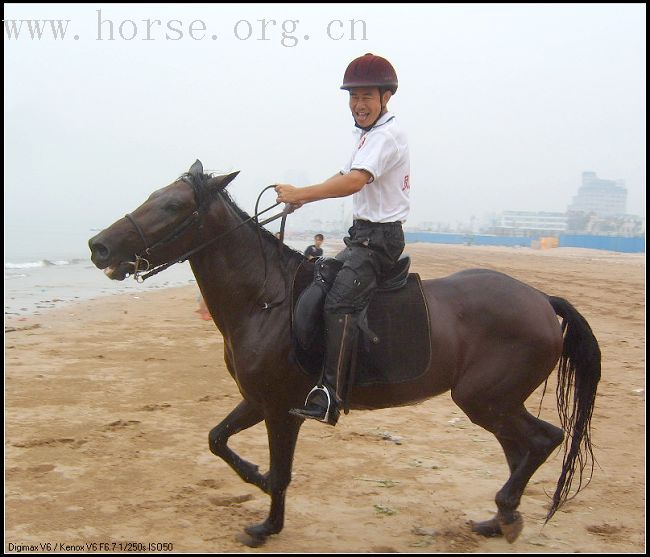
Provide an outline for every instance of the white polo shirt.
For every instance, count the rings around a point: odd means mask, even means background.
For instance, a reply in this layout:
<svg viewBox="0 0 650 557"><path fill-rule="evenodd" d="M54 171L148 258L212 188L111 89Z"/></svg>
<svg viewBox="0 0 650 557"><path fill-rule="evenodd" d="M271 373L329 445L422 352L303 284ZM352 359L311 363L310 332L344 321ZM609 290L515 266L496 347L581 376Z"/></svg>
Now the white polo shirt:
<svg viewBox="0 0 650 557"><path fill-rule="evenodd" d="M407 138L396 122L395 116L387 111L368 132L355 127L355 149L348 163L340 170L344 175L354 169L365 170L372 175L371 180L358 192L353 195L353 218L382 223L399 221L404 223L409 213L410 207L409 193L410 189L410 162Z"/></svg>

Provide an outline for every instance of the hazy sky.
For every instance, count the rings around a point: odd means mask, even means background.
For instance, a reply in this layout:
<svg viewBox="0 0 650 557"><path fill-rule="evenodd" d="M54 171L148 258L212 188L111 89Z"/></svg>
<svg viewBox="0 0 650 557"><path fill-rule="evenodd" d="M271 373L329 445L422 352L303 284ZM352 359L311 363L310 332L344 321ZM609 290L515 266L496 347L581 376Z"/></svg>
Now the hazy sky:
<svg viewBox="0 0 650 557"><path fill-rule="evenodd" d="M243 209L251 213L257 192L270 183L291 181L300 186L320 181L337 172L351 152L353 122L347 104L347 93L339 89L346 65L367 51L389 58L399 75L399 90L388 106L410 136L412 212L408 224L429 221L457 222L503 210L564 211L579 187L582 171L595 171L600 178L626 180L629 212L645 216L645 4L521 5L291 5L127 5L98 3L84 5L5 5L5 129L5 253L15 252L23 235L37 234L45 245L58 233L88 232L90 228L103 228L141 203L152 191L169 183L199 157L208 170L242 171L230 190ZM66 39L53 39L49 20L62 20ZM42 38L30 38L28 20L42 20ZM336 210L331 202L311 211Z"/></svg>

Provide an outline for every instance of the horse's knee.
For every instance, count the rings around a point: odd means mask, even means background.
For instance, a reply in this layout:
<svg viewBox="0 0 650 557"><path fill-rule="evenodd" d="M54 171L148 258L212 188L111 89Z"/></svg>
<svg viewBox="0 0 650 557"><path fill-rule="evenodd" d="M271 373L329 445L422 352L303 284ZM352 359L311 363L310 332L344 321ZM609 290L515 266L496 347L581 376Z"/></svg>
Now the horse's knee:
<svg viewBox="0 0 650 557"><path fill-rule="evenodd" d="M224 433L224 429L216 425L209 433L208 438L210 451L217 456L222 456L223 452L226 447L228 437Z"/></svg>
<svg viewBox="0 0 650 557"><path fill-rule="evenodd" d="M291 470L286 471L282 470L273 469L268 472L268 488L270 493L273 493L279 496L284 497L291 480Z"/></svg>

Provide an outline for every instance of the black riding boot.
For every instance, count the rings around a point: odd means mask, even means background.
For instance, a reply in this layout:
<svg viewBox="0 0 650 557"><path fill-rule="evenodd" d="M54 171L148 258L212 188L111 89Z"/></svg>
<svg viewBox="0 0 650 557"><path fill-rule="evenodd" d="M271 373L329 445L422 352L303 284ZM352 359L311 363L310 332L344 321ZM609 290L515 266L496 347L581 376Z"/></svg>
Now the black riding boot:
<svg viewBox="0 0 650 557"><path fill-rule="evenodd" d="M357 316L352 314L333 314L325 313L326 344L322 375L318 384L310 392L307 396L304 409L292 409L290 413L301 417L315 419L333 426L337 423L340 413L339 407L341 400L339 395L342 391L348 376L357 330Z"/></svg>

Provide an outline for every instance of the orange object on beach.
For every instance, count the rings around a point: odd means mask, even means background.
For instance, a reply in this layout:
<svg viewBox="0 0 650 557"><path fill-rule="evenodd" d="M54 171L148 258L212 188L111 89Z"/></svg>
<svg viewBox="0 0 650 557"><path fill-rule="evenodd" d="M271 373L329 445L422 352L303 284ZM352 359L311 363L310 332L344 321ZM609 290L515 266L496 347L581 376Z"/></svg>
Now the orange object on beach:
<svg viewBox="0 0 650 557"><path fill-rule="evenodd" d="M200 318L204 320L212 320L211 315L204 300L202 296L198 295L197 299L199 306L195 311L199 314Z"/></svg>
<svg viewBox="0 0 650 557"><path fill-rule="evenodd" d="M211 315L208 310L204 311L199 310L199 312L201 319L206 320L212 320Z"/></svg>

